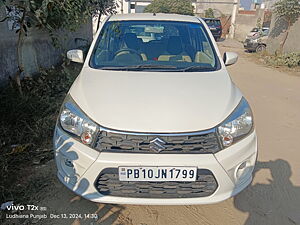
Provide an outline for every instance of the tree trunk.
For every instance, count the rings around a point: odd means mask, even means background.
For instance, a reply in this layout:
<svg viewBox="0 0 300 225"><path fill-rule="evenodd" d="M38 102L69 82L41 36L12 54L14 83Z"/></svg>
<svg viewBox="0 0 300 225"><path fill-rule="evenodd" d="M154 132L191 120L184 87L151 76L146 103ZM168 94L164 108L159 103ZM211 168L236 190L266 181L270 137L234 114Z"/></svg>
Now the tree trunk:
<svg viewBox="0 0 300 225"><path fill-rule="evenodd" d="M286 31L283 39L280 44L280 51L281 55L283 53L283 49L285 44L290 30L291 24L290 19L288 19L287 22L288 23Z"/></svg>
<svg viewBox="0 0 300 225"><path fill-rule="evenodd" d="M21 18L20 19L20 27L17 44L17 56L18 70L14 77L14 79L17 85L18 90L21 96L23 93L21 85L21 75L24 70L24 67L22 61L22 47L24 42L25 32L24 27L23 29L24 24L25 14L26 12L24 8L23 10L23 14Z"/></svg>

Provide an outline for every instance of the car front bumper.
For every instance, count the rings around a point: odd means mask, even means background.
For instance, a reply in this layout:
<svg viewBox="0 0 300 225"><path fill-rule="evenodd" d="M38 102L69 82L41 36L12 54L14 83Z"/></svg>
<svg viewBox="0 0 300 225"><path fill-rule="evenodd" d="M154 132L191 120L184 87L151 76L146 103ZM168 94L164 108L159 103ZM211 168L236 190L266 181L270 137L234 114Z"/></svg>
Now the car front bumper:
<svg viewBox="0 0 300 225"><path fill-rule="evenodd" d="M222 34L222 32L215 32L217 33L212 33L214 38L217 39L221 38Z"/></svg>
<svg viewBox="0 0 300 225"><path fill-rule="evenodd" d="M219 202L234 196L245 188L251 183L252 177L252 173L257 157L257 140L255 131L244 139L233 145L215 154L145 154L123 153L113 153L99 152L83 144L71 137L60 128L56 126L53 143L54 142L55 157L58 170L57 174L60 181L66 186L77 194L89 200L96 202L118 204L157 205L179 205L206 204ZM117 168L120 166L194 166L200 169L206 169L211 171L218 183L218 187L214 193L206 197L184 198L148 198L120 197L100 194L96 189L94 184L100 172L107 168ZM243 176L239 179L236 177L238 168L244 161L247 169Z"/></svg>
<svg viewBox="0 0 300 225"><path fill-rule="evenodd" d="M245 41L244 44L244 48L247 50L251 51L255 51L259 44L257 43L259 42L255 42Z"/></svg>

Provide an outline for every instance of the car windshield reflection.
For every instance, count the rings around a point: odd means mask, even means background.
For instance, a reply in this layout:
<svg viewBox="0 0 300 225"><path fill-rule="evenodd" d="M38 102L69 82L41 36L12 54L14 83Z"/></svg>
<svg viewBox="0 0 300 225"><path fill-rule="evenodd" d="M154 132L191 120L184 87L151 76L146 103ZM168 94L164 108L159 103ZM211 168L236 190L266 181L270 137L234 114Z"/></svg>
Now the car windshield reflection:
<svg viewBox="0 0 300 225"><path fill-rule="evenodd" d="M90 65L92 68L108 70L134 70L138 71L142 70L155 71L159 70L184 72L188 71L192 72L201 71L214 71L219 69L220 65L213 46L210 39L201 23L161 21L111 21L105 25L100 34L91 58ZM194 68L187 70L185 68Z"/></svg>

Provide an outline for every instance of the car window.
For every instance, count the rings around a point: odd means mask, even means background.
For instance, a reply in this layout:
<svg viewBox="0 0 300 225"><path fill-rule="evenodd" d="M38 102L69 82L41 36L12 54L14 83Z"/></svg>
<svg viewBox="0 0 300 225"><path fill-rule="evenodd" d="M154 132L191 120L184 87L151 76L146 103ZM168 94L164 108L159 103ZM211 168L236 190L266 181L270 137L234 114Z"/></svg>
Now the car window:
<svg viewBox="0 0 300 225"><path fill-rule="evenodd" d="M221 24L220 20L215 20L215 24L216 26L220 26Z"/></svg>
<svg viewBox="0 0 300 225"><path fill-rule="evenodd" d="M219 69L220 65L211 41L204 27L201 23L178 22L168 21L112 21L106 23L101 31L90 59L90 66L94 68L117 70L151 70L184 71L187 69L190 71L211 71Z"/></svg>
<svg viewBox="0 0 300 225"><path fill-rule="evenodd" d="M269 32L269 29L263 29L262 33L263 35L264 36L268 36Z"/></svg>
<svg viewBox="0 0 300 225"><path fill-rule="evenodd" d="M220 20L212 19L205 19L205 23L206 22L208 26L220 26L221 24Z"/></svg>
<svg viewBox="0 0 300 225"><path fill-rule="evenodd" d="M213 20L205 20L205 21L209 27L210 26L211 26L215 25L215 21Z"/></svg>

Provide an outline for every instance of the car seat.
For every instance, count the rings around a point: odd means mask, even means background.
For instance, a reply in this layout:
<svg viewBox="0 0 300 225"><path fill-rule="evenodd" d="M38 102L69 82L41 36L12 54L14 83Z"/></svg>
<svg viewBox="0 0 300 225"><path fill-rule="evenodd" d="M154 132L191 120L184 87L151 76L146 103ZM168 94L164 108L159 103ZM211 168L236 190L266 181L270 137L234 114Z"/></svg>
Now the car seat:
<svg viewBox="0 0 300 225"><path fill-rule="evenodd" d="M135 33L125 33L124 38L125 39L123 39L126 46L123 51L119 53L115 56L115 60L120 61L126 62L127 61L140 61L140 57L128 50L127 52L126 49L131 49L135 51L139 54L140 54L143 60L144 61L148 60L147 59L146 55L140 51L140 41L137 37Z"/></svg>
<svg viewBox="0 0 300 225"><path fill-rule="evenodd" d="M158 61L179 61L192 62L191 57L185 52L183 50L182 42L180 37L178 36L170 36L168 41L167 48L167 53L159 56L158 59Z"/></svg>

